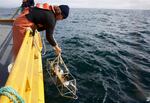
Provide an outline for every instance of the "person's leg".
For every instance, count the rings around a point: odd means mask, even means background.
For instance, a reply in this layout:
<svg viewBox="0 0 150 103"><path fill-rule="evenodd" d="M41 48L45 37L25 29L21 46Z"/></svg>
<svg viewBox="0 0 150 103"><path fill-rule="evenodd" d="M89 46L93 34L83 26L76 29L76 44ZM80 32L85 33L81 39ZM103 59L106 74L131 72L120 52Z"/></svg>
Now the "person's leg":
<svg viewBox="0 0 150 103"><path fill-rule="evenodd" d="M17 55L22 44L23 40L25 36L26 28L29 27L33 27L34 24L28 20L27 19L25 16L28 12L29 14L29 10L28 9L26 10L17 17L13 25L13 33L12 31L13 39L13 55L14 61L16 59Z"/></svg>

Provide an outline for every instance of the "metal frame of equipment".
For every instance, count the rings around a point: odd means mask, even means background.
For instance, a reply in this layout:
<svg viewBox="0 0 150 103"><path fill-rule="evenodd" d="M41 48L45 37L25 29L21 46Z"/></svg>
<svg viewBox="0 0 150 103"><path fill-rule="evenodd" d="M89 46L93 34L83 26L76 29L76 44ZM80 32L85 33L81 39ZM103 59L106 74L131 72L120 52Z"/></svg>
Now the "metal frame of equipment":
<svg viewBox="0 0 150 103"><path fill-rule="evenodd" d="M76 99L79 97L76 95L77 89L76 84L76 80L73 75L72 75L67 67L64 62L61 56L60 55L57 57L52 61L53 60L47 60L47 70L50 77L52 79L58 90L61 95L61 96L74 99Z"/></svg>

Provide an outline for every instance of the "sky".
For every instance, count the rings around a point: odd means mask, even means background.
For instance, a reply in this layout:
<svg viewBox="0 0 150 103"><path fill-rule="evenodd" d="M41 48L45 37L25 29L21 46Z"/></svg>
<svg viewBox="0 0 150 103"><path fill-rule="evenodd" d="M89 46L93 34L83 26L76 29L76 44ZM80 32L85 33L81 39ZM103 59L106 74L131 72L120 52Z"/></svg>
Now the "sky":
<svg viewBox="0 0 150 103"><path fill-rule="evenodd" d="M54 5L66 4L70 6L72 8L100 8L115 9L149 9L150 11L150 0L34 0L36 4L38 2L43 3L47 2L48 3ZM1 4L0 2L0 7L6 7L4 8L11 7L17 7L21 5L22 0L0 0Z"/></svg>

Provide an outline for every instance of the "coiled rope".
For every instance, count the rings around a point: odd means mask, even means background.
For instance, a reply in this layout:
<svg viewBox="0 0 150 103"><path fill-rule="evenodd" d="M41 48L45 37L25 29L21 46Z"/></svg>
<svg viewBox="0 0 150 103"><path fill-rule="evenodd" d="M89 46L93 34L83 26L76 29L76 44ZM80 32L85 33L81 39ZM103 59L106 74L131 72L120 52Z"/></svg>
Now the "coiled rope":
<svg viewBox="0 0 150 103"><path fill-rule="evenodd" d="M12 101L14 102L12 103L25 103L22 97L18 94L16 90L15 90L11 87L9 86L4 87L0 88L0 95L2 95L6 96Z"/></svg>

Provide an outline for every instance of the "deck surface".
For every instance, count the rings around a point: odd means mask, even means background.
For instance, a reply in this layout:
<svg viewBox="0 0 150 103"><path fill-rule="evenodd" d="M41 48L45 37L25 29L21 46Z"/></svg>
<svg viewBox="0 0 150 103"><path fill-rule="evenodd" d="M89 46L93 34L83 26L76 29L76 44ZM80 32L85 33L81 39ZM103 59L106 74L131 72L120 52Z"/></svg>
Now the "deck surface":
<svg viewBox="0 0 150 103"><path fill-rule="evenodd" d="M9 33L11 29L12 26L7 24L8 25L4 25L0 23L0 38L1 36L0 41L0 87L4 86L8 77L9 73L8 72L8 66L11 62L12 56L12 51L11 53L12 47L12 38L11 33Z"/></svg>

